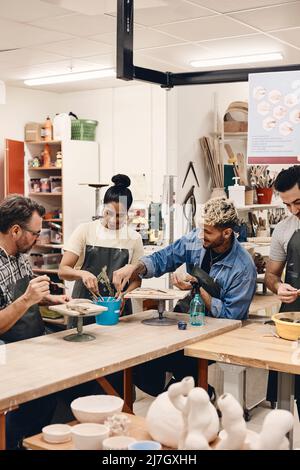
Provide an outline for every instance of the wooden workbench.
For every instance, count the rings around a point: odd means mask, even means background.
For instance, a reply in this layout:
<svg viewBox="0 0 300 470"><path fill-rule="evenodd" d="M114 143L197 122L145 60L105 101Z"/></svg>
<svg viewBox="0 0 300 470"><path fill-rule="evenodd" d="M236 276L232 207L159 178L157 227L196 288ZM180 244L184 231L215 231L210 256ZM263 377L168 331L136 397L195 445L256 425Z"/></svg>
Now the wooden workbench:
<svg viewBox="0 0 300 470"><path fill-rule="evenodd" d="M250 323L235 331L228 332L217 337L198 342L185 348L185 354L199 359L199 366L203 372L208 368L208 360L212 360L225 363L264 369L278 371L278 407L289 410L294 414L294 374L300 374L300 349L297 342L285 340L274 336L275 327L256 323ZM292 445L292 433L290 433L290 441Z"/></svg>
<svg viewBox="0 0 300 470"><path fill-rule="evenodd" d="M274 294L269 292L265 295L261 294L256 294L253 299L250 305L249 312L249 316L267 316L271 317L274 314L278 313L281 305L281 302L278 297Z"/></svg>
<svg viewBox="0 0 300 470"><path fill-rule="evenodd" d="M97 337L94 341L83 343L75 343L62 340L70 330L14 343L5 346L6 360L0 367L0 449L5 448L5 418L4 413L22 403L122 370L129 371L134 366L183 349L189 344L240 327L241 322L232 320L208 318L205 327L190 327L186 330L178 330L177 325L164 327L150 326L142 324L140 320L154 316L158 312L148 311L125 317L116 325L112 326L89 325L84 327L84 332L90 332ZM132 390L130 372L124 385L127 390ZM187 316L172 313L172 318L181 319Z"/></svg>

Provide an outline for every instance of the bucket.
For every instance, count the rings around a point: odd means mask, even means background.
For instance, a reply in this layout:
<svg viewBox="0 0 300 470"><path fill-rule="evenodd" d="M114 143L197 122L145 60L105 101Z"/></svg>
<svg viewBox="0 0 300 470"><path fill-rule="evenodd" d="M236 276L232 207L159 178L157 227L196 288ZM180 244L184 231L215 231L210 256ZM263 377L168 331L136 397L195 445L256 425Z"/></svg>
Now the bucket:
<svg viewBox="0 0 300 470"><path fill-rule="evenodd" d="M97 305L102 306L107 308L107 310L100 314L95 316L96 322L96 324L101 325L114 325L118 323L119 321L119 317L121 305L121 300L117 300L116 298L112 297L103 297L104 301L98 300L97 302L93 302Z"/></svg>
<svg viewBox="0 0 300 470"><path fill-rule="evenodd" d="M273 188L258 188L256 189L257 195L257 200L258 204L271 204L273 192Z"/></svg>

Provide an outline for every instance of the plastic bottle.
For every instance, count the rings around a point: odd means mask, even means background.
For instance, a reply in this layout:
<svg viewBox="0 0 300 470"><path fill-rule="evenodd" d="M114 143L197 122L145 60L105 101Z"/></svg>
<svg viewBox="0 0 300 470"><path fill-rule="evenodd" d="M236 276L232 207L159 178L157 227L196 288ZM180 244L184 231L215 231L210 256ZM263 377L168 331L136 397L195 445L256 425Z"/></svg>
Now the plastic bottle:
<svg viewBox="0 0 300 470"><path fill-rule="evenodd" d="M56 114L53 121L53 139L59 141L66 140L70 140L71 138L71 117L66 113L59 113L61 114Z"/></svg>
<svg viewBox="0 0 300 470"><path fill-rule="evenodd" d="M48 116L45 122L44 127L44 140L47 141L51 141L52 139L52 131L53 129L51 121L49 116Z"/></svg>
<svg viewBox="0 0 300 470"><path fill-rule="evenodd" d="M190 303L189 316L190 314L190 322L191 326L204 326L205 322L205 305L199 293L196 293L194 297Z"/></svg>
<svg viewBox="0 0 300 470"><path fill-rule="evenodd" d="M51 167L51 163L50 148L48 144L46 144L43 153L43 165L46 169L47 168Z"/></svg>
<svg viewBox="0 0 300 470"><path fill-rule="evenodd" d="M238 184L239 177L233 177L233 180L235 180L235 182L234 186L230 186L228 187L229 195L229 199L232 199L237 207L244 207L245 205L245 186L243 186Z"/></svg>

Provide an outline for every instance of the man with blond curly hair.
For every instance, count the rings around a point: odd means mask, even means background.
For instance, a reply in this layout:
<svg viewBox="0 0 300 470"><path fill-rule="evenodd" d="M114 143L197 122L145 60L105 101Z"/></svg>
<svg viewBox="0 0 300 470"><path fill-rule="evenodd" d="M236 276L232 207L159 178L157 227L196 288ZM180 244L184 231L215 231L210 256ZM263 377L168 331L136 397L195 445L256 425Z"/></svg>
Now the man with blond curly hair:
<svg viewBox="0 0 300 470"><path fill-rule="evenodd" d="M200 292L206 307L206 315L218 318L236 319L243 320L247 318L250 304L256 289L256 269L252 258L237 240L234 234L234 229L238 223L238 218L236 210L232 202L223 198L214 198L205 204L203 210L203 228L195 229L165 248L148 256L141 258L139 262L133 265L127 265L114 273L113 282L120 293L132 276L138 275L144 278L159 277L168 272L173 272L182 265L186 264L187 273L191 274L195 265L199 266L217 282L220 288L219 298L213 297L201 287ZM134 371L134 381L137 386L150 395L156 396L164 390L165 384L166 372L171 372L173 377L172 381L179 381L184 377L190 375L197 379L197 359L184 356L183 351L179 352L156 359L136 367ZM191 289L192 276L182 281L175 275L174 284L181 289Z"/></svg>
<svg viewBox="0 0 300 470"><path fill-rule="evenodd" d="M175 271L179 266L186 264L187 273L191 274L194 266L199 266L211 276L220 286L220 298L215 298L210 295L202 288L200 292L206 306L206 314L218 318L238 319L242 320L247 318L249 307L255 292L257 272L253 261L248 253L237 240L234 234L234 229L238 224L238 215L233 203L225 198L215 198L208 201L203 207L202 222L202 227L193 230L165 248L148 256L141 258L139 262L133 265L127 265L114 273L113 282L120 293L128 281L133 275L137 274L143 278L159 277L166 273ZM173 283L181 289L186 290L191 289L190 277L186 280L180 280L176 274Z"/></svg>

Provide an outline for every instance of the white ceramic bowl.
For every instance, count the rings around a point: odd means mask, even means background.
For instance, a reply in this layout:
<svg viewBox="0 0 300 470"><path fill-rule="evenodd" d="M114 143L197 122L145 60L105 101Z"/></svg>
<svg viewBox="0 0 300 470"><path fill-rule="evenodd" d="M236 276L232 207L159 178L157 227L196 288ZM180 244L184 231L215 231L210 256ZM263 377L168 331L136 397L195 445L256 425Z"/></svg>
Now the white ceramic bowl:
<svg viewBox="0 0 300 470"><path fill-rule="evenodd" d="M81 450L101 450L103 441L105 439L109 436L109 428L103 424L89 423L83 423L75 425L71 428L72 436L73 441L76 449Z"/></svg>
<svg viewBox="0 0 300 470"><path fill-rule="evenodd" d="M128 445L128 449L131 450L160 450L162 446L161 445L160 443L156 441L144 440L142 441L137 441L133 443Z"/></svg>
<svg viewBox="0 0 300 470"><path fill-rule="evenodd" d="M137 441L135 440L137 439L127 436L114 436L109 438L108 438L103 441L103 449L106 450L127 450L129 445Z"/></svg>
<svg viewBox="0 0 300 470"><path fill-rule="evenodd" d="M103 423L108 416L112 416L113 414L121 412L122 408L123 408L124 400L119 397L108 395L92 395L75 399L71 404L71 408L74 415L79 422L84 423Z"/></svg>
<svg viewBox="0 0 300 470"><path fill-rule="evenodd" d="M65 424L54 424L43 427L42 431L44 440L49 443L63 443L71 440L71 428L69 425Z"/></svg>

